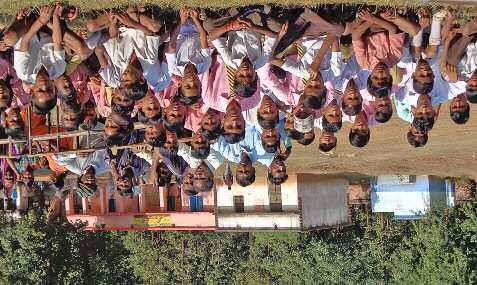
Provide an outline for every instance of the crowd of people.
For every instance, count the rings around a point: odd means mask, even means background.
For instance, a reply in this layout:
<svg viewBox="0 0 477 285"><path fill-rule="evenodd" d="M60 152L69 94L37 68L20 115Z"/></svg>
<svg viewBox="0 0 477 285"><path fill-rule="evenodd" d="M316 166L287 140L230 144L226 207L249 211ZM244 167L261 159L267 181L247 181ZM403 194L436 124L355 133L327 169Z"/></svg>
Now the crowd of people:
<svg viewBox="0 0 477 285"><path fill-rule="evenodd" d="M469 120L470 103L477 103L477 18L458 26L455 10L400 10L371 7L325 7L314 9L255 6L218 10L188 8L172 11L143 5L81 13L74 7L57 5L21 9L1 34L0 83L1 136L17 142L8 144L9 158L2 159L2 192L6 202L21 197L37 197L39 192L47 199L63 195L64 177L70 173L78 175L77 194L82 197L94 197L97 192L97 176L111 176L110 192L128 196L138 195L141 183L151 183L163 187L177 184L188 196L210 191L214 188L214 172L223 164L227 165L223 182L246 187L254 183L256 162L266 166L268 181L279 186L287 180L286 161L292 152L292 144L310 145L318 133L318 151L325 153L333 150L338 143L335 135L345 122L350 124L349 143L355 147L365 147L371 139L371 127L389 122L393 114L410 124L403 137L414 147L424 146L444 103L449 100L450 119L459 126ZM89 131L92 135L76 140L66 136L57 143L35 140L30 144L21 139L30 136L69 132L77 130ZM36 182L34 173L46 169L53 174L51 182ZM90 152L71 153L74 144L80 148L90 148ZM29 155L45 152L52 149L57 152L38 157ZM60 124L56 124L51 113L58 115ZM236 164L234 176L228 163Z"/></svg>

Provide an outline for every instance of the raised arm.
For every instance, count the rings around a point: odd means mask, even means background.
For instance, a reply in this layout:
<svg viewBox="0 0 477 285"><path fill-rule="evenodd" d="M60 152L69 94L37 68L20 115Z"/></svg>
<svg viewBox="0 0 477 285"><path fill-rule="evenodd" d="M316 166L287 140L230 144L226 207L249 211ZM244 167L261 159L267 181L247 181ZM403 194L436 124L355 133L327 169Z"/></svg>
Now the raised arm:
<svg viewBox="0 0 477 285"><path fill-rule="evenodd" d="M203 27L203 26L199 18L199 14L198 11L194 10L190 10L189 13L191 18L193 22L196 27L199 34L200 43L201 49L206 49L208 48L207 33Z"/></svg>
<svg viewBox="0 0 477 285"><path fill-rule="evenodd" d="M49 6L44 6L40 7L40 14L36 21L35 21L27 32L22 38L20 47L20 51L23 52L27 52L28 50L31 39L35 36L40 29L49 22L53 14L54 10L54 8Z"/></svg>
<svg viewBox="0 0 477 285"><path fill-rule="evenodd" d="M118 36L119 32L117 24L118 22L118 17L114 14L110 13L109 15L110 19L108 29L110 38L115 38Z"/></svg>
<svg viewBox="0 0 477 285"><path fill-rule="evenodd" d="M186 8L181 8L179 12L179 18L180 22L175 26L170 35L170 39L167 48L166 53L171 53L175 54L176 52L177 39L182 25L185 24L189 16L189 12Z"/></svg>
<svg viewBox="0 0 477 285"><path fill-rule="evenodd" d="M213 30L209 33L209 37L210 41L212 41L220 37L224 34L230 31L244 29L250 28L250 23L239 18L237 19L232 20L224 25Z"/></svg>
<svg viewBox="0 0 477 285"><path fill-rule="evenodd" d="M60 19L61 13L62 15L63 8L61 5L57 4L54 11L52 18L53 18L52 34L52 38L55 51L59 51L63 50L62 43L63 42L61 28Z"/></svg>
<svg viewBox="0 0 477 285"><path fill-rule="evenodd" d="M364 21L358 24L352 32L352 40L355 41L361 41L362 39L363 34L370 28L372 24L370 22Z"/></svg>
<svg viewBox="0 0 477 285"><path fill-rule="evenodd" d="M390 34L394 34L397 33L397 26L392 23L382 19L374 15L368 10L363 10L359 12L358 17L370 23L383 28L387 30Z"/></svg>
<svg viewBox="0 0 477 285"><path fill-rule="evenodd" d="M118 20L126 26L130 28L136 29L142 31L146 36L150 36L154 35L154 32L150 30L146 27L140 23L134 20L126 13L122 13L117 15Z"/></svg>
<svg viewBox="0 0 477 285"><path fill-rule="evenodd" d="M385 20L393 24L403 31L410 35L412 37L413 37L419 32L420 28L418 24L410 21L404 17L401 16L390 11L385 11L380 14L380 17Z"/></svg>
<svg viewBox="0 0 477 285"><path fill-rule="evenodd" d="M335 36L331 34L327 34L327 36L320 49L314 59L310 67L311 70L317 72L320 68L320 66L327 52L330 48L335 40Z"/></svg>

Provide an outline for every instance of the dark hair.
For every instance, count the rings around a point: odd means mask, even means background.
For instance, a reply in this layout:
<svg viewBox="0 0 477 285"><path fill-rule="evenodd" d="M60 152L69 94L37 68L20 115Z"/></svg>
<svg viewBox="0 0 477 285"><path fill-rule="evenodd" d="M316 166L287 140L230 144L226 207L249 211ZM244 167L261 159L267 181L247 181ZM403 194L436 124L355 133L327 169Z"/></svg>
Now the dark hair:
<svg viewBox="0 0 477 285"><path fill-rule="evenodd" d="M214 140L218 138L222 133L222 129L220 125L218 125L215 129L211 131L203 129L202 127L201 131L202 129L202 134L206 139L210 140Z"/></svg>
<svg viewBox="0 0 477 285"><path fill-rule="evenodd" d="M4 79L0 79L0 85L3 84L5 85L8 90L9 94L10 95L5 107L0 107L0 112L4 111L10 107L12 103L14 95L13 90L11 86L11 81L12 77L10 75L6 75L8 76Z"/></svg>
<svg viewBox="0 0 477 285"><path fill-rule="evenodd" d="M392 86L392 84L393 80L391 75L387 83L386 81L383 85L379 86L374 86L370 76L368 76L367 83L367 89L370 94L375 97L379 98L383 98L389 96Z"/></svg>
<svg viewBox="0 0 477 285"><path fill-rule="evenodd" d="M328 152L335 148L336 147L336 143L332 144L324 144L320 143L319 146L319 150L323 152Z"/></svg>
<svg viewBox="0 0 477 285"><path fill-rule="evenodd" d="M200 192L208 192L212 190L214 185L214 181L213 177L212 179L209 178L206 183L207 184L204 184L202 189L196 185L194 185L194 189L198 190Z"/></svg>
<svg viewBox="0 0 477 285"><path fill-rule="evenodd" d="M374 113L375 119L378 123L385 123L391 119L393 113L393 109L391 108L389 108L389 112L382 112L375 110L375 115Z"/></svg>
<svg viewBox="0 0 477 285"><path fill-rule="evenodd" d="M412 131L408 131L407 134L407 140L410 145L417 148L417 147L421 147L425 146L428 140L428 135L427 133L423 135L421 140L416 140L416 136L415 136L410 132Z"/></svg>
<svg viewBox="0 0 477 285"><path fill-rule="evenodd" d="M199 95L190 97L184 96L180 90L179 88L178 94L178 98L179 102L180 102L187 106L190 106L200 101L203 98Z"/></svg>
<svg viewBox="0 0 477 285"><path fill-rule="evenodd" d="M477 90L471 90L470 88L466 88L466 97L469 102L474 104L477 103Z"/></svg>
<svg viewBox="0 0 477 285"><path fill-rule="evenodd" d="M57 89L57 95L58 97L61 101L69 104L70 103L77 103L76 101L77 97L77 93L75 88L74 87L70 88L72 89L71 93L68 95L64 95L60 89Z"/></svg>
<svg viewBox="0 0 477 285"><path fill-rule="evenodd" d="M164 145L166 140L166 137L165 132L161 132L158 137L157 137L152 140L148 140L145 142L154 147L160 147Z"/></svg>
<svg viewBox="0 0 477 285"><path fill-rule="evenodd" d="M7 136L14 138L18 138L22 136L23 134L23 128L6 128L5 126L4 130L4 134Z"/></svg>
<svg viewBox="0 0 477 285"><path fill-rule="evenodd" d="M169 149L166 148L162 145L158 146L158 147L160 154L166 157L170 157L169 158L177 156L178 151L178 147L173 147L175 148Z"/></svg>
<svg viewBox="0 0 477 285"><path fill-rule="evenodd" d="M168 175L158 175L157 180L157 184L159 187L163 187L170 184L170 183L172 179L172 172L169 170L164 162L160 162L157 166L156 170L158 173L156 174L160 174L160 172L158 171L160 168L164 168L168 169L167 174Z"/></svg>
<svg viewBox="0 0 477 285"><path fill-rule="evenodd" d="M200 159L205 159L209 156L210 152L210 146L205 147L195 148L191 147L191 155L193 158Z"/></svg>
<svg viewBox="0 0 477 285"><path fill-rule="evenodd" d="M166 120L166 117L164 117L163 124L166 129L172 132L176 133L180 133L184 130L185 120L185 116L184 119L180 121L175 123L171 123Z"/></svg>
<svg viewBox="0 0 477 285"><path fill-rule="evenodd" d="M313 131L313 137L309 138L306 138L304 134L297 140L299 144L303 145L304 146L310 145L315 139L315 135Z"/></svg>
<svg viewBox="0 0 477 285"><path fill-rule="evenodd" d="M49 99L45 102L41 102L41 103L36 100L35 101L35 96L32 97L32 109L35 114L41 115L45 115L47 114L55 107L57 103L57 98L55 94L54 98Z"/></svg>
<svg viewBox="0 0 477 285"><path fill-rule="evenodd" d="M413 88L415 92L419 94L423 94L427 95L428 94L433 90L434 82L435 81L432 81L428 83L422 83L414 79L413 80Z"/></svg>
<svg viewBox="0 0 477 285"><path fill-rule="evenodd" d="M430 118L425 118L427 119L421 118L414 118L412 123L413 125L419 133L427 133L433 128L434 122L434 117Z"/></svg>
<svg viewBox="0 0 477 285"><path fill-rule="evenodd" d="M288 178L288 175L286 174L282 177L274 177L269 169L267 177L270 182L275 185L280 185L285 182Z"/></svg>
<svg viewBox="0 0 477 285"><path fill-rule="evenodd" d="M290 139L297 140L301 139L303 136L303 134L294 129L286 129L285 131L287 135Z"/></svg>
<svg viewBox="0 0 477 285"><path fill-rule="evenodd" d="M124 96L135 101L144 98L146 95L148 90L148 86L146 82L145 83L141 83L137 81L132 84L124 87Z"/></svg>
<svg viewBox="0 0 477 285"><path fill-rule="evenodd" d="M303 102L305 107L310 108L317 110L322 108L325 105L326 101L327 90L325 89L320 96L315 96L307 95L303 94L302 96L304 96L304 100Z"/></svg>
<svg viewBox="0 0 477 285"><path fill-rule="evenodd" d="M137 115L138 121L144 124L154 124L160 122L160 121L162 117L162 113L160 111L155 117L151 118L147 118L144 113L141 109L139 109Z"/></svg>
<svg viewBox="0 0 477 285"><path fill-rule="evenodd" d="M353 132L351 128L349 134L349 141L352 146L361 148L368 144L368 143L370 139L370 131L367 132L367 134L363 135L356 132Z"/></svg>
<svg viewBox="0 0 477 285"><path fill-rule="evenodd" d="M132 112L134 108L134 104L130 105L132 106L124 107L119 105L114 103L115 102L111 102L111 110L114 112L118 113L122 115L126 115L129 116Z"/></svg>
<svg viewBox="0 0 477 285"><path fill-rule="evenodd" d="M362 109L362 103L358 104L359 105L349 106L345 106L344 101L342 103L342 109L345 114L350 116L354 116L359 113Z"/></svg>
<svg viewBox="0 0 477 285"><path fill-rule="evenodd" d="M468 104L466 108L463 112L451 112L450 116L451 116L452 121L456 123L457 124L465 124L469 119L470 106Z"/></svg>
<svg viewBox="0 0 477 285"><path fill-rule="evenodd" d="M244 177L236 175L236 180L237 184L241 186L242 187L246 187L254 183L256 178L256 176L255 171L251 171L253 172L249 175Z"/></svg>
<svg viewBox="0 0 477 285"><path fill-rule="evenodd" d="M279 118L279 117L277 114L276 120L267 120L262 117L258 111L257 114L257 119L259 124L261 128L266 129L271 129L275 128L278 122Z"/></svg>
<svg viewBox="0 0 477 285"><path fill-rule="evenodd" d="M234 83L234 87L235 93L239 96L244 98L248 98L252 96L256 93L257 89L257 77L256 75L254 81L249 84L244 84L238 83L236 80Z"/></svg>
<svg viewBox="0 0 477 285"><path fill-rule="evenodd" d="M125 136L121 134L117 134L119 135L111 136L107 136L105 139L106 145L109 146L121 146L123 145L125 140Z"/></svg>
<svg viewBox="0 0 477 285"><path fill-rule="evenodd" d="M223 133L222 135L227 143L232 144L238 143L238 142L242 141L245 137L245 130L243 130L243 132L239 134L231 133Z"/></svg>
<svg viewBox="0 0 477 285"><path fill-rule="evenodd" d="M341 129L342 125L342 121L340 121L335 123L331 123L326 120L325 116L323 116L322 119L322 123L323 131L330 133L334 133L338 132Z"/></svg>

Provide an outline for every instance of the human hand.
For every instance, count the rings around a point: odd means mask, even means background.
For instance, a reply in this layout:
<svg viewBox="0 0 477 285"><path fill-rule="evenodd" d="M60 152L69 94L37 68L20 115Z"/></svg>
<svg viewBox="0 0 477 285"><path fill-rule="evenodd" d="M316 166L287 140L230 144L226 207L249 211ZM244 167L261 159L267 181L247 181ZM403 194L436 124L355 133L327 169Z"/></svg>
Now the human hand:
<svg viewBox="0 0 477 285"><path fill-rule="evenodd" d="M65 17L68 21L72 21L76 19L79 15L79 9L76 7L68 7L68 10L65 16Z"/></svg>
<svg viewBox="0 0 477 285"><path fill-rule="evenodd" d="M54 10L53 16L56 17L60 18L62 15L63 11L63 7L62 5L58 3L55 7Z"/></svg>
<svg viewBox="0 0 477 285"><path fill-rule="evenodd" d="M431 14L429 10L424 8L418 11L419 24L422 29L429 27L431 23Z"/></svg>
<svg viewBox="0 0 477 285"><path fill-rule="evenodd" d="M381 18L389 22L391 22L395 20L396 18L396 14L390 11L383 11L385 12L381 12L380 15Z"/></svg>
<svg viewBox="0 0 477 285"><path fill-rule="evenodd" d="M191 19L195 22L198 22L199 20L199 12L197 10L193 9L189 9L189 15Z"/></svg>
<svg viewBox="0 0 477 285"><path fill-rule="evenodd" d="M40 12L38 20L44 25L48 23L53 15L55 8L50 6L45 5L45 6L40 7Z"/></svg>
<svg viewBox="0 0 477 285"><path fill-rule="evenodd" d="M236 30L247 29L251 27L251 23L250 22L240 18L238 18L232 21L227 24L228 25L227 30Z"/></svg>
<svg viewBox="0 0 477 285"><path fill-rule="evenodd" d="M363 9L365 10L361 10L358 14L358 18L364 21L366 21L371 22L373 17L374 17L368 9Z"/></svg>
<svg viewBox="0 0 477 285"><path fill-rule="evenodd" d="M283 151L281 147L280 147L277 153L276 154L279 159L283 161L284 161L290 156L291 152L291 148L287 148L284 150Z"/></svg>
<svg viewBox="0 0 477 285"><path fill-rule="evenodd" d="M122 14L117 14L116 17L119 21L127 27L133 27L138 23L132 19L129 15L125 13L120 13Z"/></svg>
<svg viewBox="0 0 477 285"><path fill-rule="evenodd" d="M286 21L281 27L281 28L277 35L277 42L278 42L284 37L288 30L288 21Z"/></svg>
<svg viewBox="0 0 477 285"><path fill-rule="evenodd" d="M190 13L189 9L185 8L181 8L179 12L180 23L183 24L185 24L190 15Z"/></svg>

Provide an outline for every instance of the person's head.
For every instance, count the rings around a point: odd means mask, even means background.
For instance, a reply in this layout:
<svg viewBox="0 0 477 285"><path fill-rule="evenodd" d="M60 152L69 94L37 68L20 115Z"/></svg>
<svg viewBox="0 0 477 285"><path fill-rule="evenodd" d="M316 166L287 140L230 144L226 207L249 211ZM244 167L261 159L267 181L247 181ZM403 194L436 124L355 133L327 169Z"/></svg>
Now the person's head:
<svg viewBox="0 0 477 285"><path fill-rule="evenodd" d="M417 65L415 70L412 75L413 83L413 88L416 93L421 94L428 94L432 91L434 84L434 75L432 70L428 62L424 59L420 59Z"/></svg>
<svg viewBox="0 0 477 285"><path fill-rule="evenodd" d="M144 79L142 68L140 62L135 58L127 67L121 76L121 83L120 85L124 90L127 97L132 100L138 100L142 98L146 95L148 88L145 78Z"/></svg>
<svg viewBox="0 0 477 285"><path fill-rule="evenodd" d="M245 121L239 103L235 100L233 100L228 104L222 126L223 131L223 135L226 142L230 144L234 144L242 140L245 136Z"/></svg>
<svg viewBox="0 0 477 285"><path fill-rule="evenodd" d="M342 106L341 106L344 113L350 116L353 116L359 113L362 109L362 102L363 100L359 90L355 83L353 79L352 79L350 80L349 80L347 85L344 91L342 101Z"/></svg>
<svg viewBox="0 0 477 285"><path fill-rule="evenodd" d="M418 148L416 147L421 147L425 146L428 140L428 134L419 132L413 125L411 125L409 130L406 135L408 143L412 146Z"/></svg>
<svg viewBox="0 0 477 285"><path fill-rule="evenodd" d="M195 133L193 134L191 144L191 156L197 159L205 159L209 156L210 150L210 145L209 140L204 137L201 130L200 129Z"/></svg>
<svg viewBox="0 0 477 285"><path fill-rule="evenodd" d="M263 129L262 133L261 134L261 142L264 149L267 153L276 153L279 147L280 143L280 134L277 128L274 128L270 129Z"/></svg>
<svg viewBox="0 0 477 285"><path fill-rule="evenodd" d="M342 113L335 99L328 105L323 112L322 122L322 126L324 131L334 133L340 130L342 126Z"/></svg>
<svg viewBox="0 0 477 285"><path fill-rule="evenodd" d="M65 102L69 102L76 101L77 96L76 91L72 82L69 76L64 73L54 80L54 84L56 88L59 99Z"/></svg>
<svg viewBox="0 0 477 285"><path fill-rule="evenodd" d="M61 103L61 126L67 130L69 131L76 130L78 129L79 125L83 122L84 116L81 108L76 102L72 102L68 103L66 101Z"/></svg>
<svg viewBox="0 0 477 285"><path fill-rule="evenodd" d="M452 99L452 100L450 104L450 116L453 122L457 124L465 124L469 119L470 107L466 97L465 94L461 94Z"/></svg>
<svg viewBox="0 0 477 285"><path fill-rule="evenodd" d="M155 123L159 121L162 117L162 110L158 99L151 93L150 93L145 97L143 98L141 103L141 107L138 114L138 118L140 122L145 123Z"/></svg>
<svg viewBox="0 0 477 285"><path fill-rule="evenodd" d="M2 177L2 181L3 185L6 189L12 189L15 185L15 175L13 170L9 167L8 166Z"/></svg>
<svg viewBox="0 0 477 285"><path fill-rule="evenodd" d="M95 189L97 184L96 183L96 172L93 166L88 166L83 174L80 176L79 181L84 184L91 188Z"/></svg>
<svg viewBox="0 0 477 285"><path fill-rule="evenodd" d="M135 104L134 100L126 96L125 89L123 88L116 88L114 92L112 97L111 106L112 111L125 115L130 116L134 108L134 104Z"/></svg>
<svg viewBox="0 0 477 285"><path fill-rule="evenodd" d="M247 57L245 57L235 72L234 89L237 95L241 97L247 98L253 96L257 90L257 75L252 63Z"/></svg>
<svg viewBox="0 0 477 285"><path fill-rule="evenodd" d="M349 141L352 146L357 147L363 147L368 144L370 137L370 130L368 124L368 119L365 112L363 111L362 111L356 115L355 120L351 128L350 127L349 137Z"/></svg>
<svg viewBox="0 0 477 285"><path fill-rule="evenodd" d="M105 123L104 132L106 139L107 145L122 145L127 137L130 131L132 131L133 125L130 117L124 116L114 112L113 112L106 118Z"/></svg>
<svg viewBox="0 0 477 285"><path fill-rule="evenodd" d="M214 185L214 174L213 172L207 165L203 160L199 165L194 172L193 183L193 187L196 191L201 192L208 192L212 190Z"/></svg>
<svg viewBox="0 0 477 285"><path fill-rule="evenodd" d="M221 116L220 112L214 109L210 108L209 108L203 116L201 122L201 128L203 136L209 140L214 140L218 138L222 133L222 123Z"/></svg>
<svg viewBox="0 0 477 285"><path fill-rule="evenodd" d="M180 133L183 131L185 122L186 114L186 106L178 100L172 100L170 104L164 109L163 114L164 126L169 130L173 132Z"/></svg>
<svg viewBox="0 0 477 285"><path fill-rule="evenodd" d="M379 62L373 69L370 74L367 81L367 90L373 97L380 98L389 96L390 92L392 88L392 84L393 80L388 67L385 63Z"/></svg>
<svg viewBox="0 0 477 285"><path fill-rule="evenodd" d="M24 131L24 122L21 116L19 108L14 108L10 110L6 116L5 121L5 134L13 138L16 138L22 135Z"/></svg>
<svg viewBox="0 0 477 285"><path fill-rule="evenodd" d="M35 177L34 176L34 169L28 164L25 168L23 172L22 173L23 178L23 182L27 185L31 187L33 185Z"/></svg>
<svg viewBox="0 0 477 285"><path fill-rule="evenodd" d="M303 96L302 94L304 104L307 108L311 108L316 110L321 109L324 105L326 101L326 97L327 91L322 76L320 72L310 74L310 78L306 82L304 87Z"/></svg>
<svg viewBox="0 0 477 285"><path fill-rule="evenodd" d="M286 128L292 129L292 127L299 132L303 132L302 133L310 131L310 128L313 128L313 110L310 108L305 106L304 101L304 96L301 96L297 105L293 109L291 116L288 116L286 123Z"/></svg>
<svg viewBox="0 0 477 285"><path fill-rule="evenodd" d="M200 101L201 101L201 83L198 76L198 72L194 64L189 63L185 66L183 75L180 83L179 94L179 98L182 103L188 106L190 106Z"/></svg>
<svg viewBox="0 0 477 285"><path fill-rule="evenodd" d="M278 108L277 104L267 95L264 95L262 99L261 103L257 112L257 119L260 126L264 129L270 129L274 128L277 124L279 119Z"/></svg>
<svg viewBox="0 0 477 285"><path fill-rule="evenodd" d="M50 79L48 73L45 68L42 67L38 73L36 78L36 82L32 85L31 91L33 111L37 114L41 115L45 115L51 111L56 105L57 101L56 89L53 83Z"/></svg>
<svg viewBox="0 0 477 285"><path fill-rule="evenodd" d="M288 178L288 176L286 170L286 166L284 161L278 158L275 158L270 165L268 171L268 179L272 184L276 185L280 185L285 182Z"/></svg>
<svg viewBox="0 0 477 285"><path fill-rule="evenodd" d="M157 183L158 186L163 187L169 185L171 181L172 177L172 173L164 162L159 162L156 169L157 173L158 180Z"/></svg>
<svg viewBox="0 0 477 285"><path fill-rule="evenodd" d="M13 92L10 84L8 79L4 80L5 79L0 79L0 111L4 111L10 107L13 99Z"/></svg>
<svg viewBox="0 0 477 285"><path fill-rule="evenodd" d="M84 118L82 126L83 129L90 129L96 125L97 121L96 105L95 104L93 100L89 100L83 105L82 109L83 117Z"/></svg>
<svg viewBox="0 0 477 285"><path fill-rule="evenodd" d="M467 99L469 102L474 104L477 103L477 70L475 70L472 74L470 78L467 83L466 88L466 95Z"/></svg>
<svg viewBox="0 0 477 285"><path fill-rule="evenodd" d="M311 131L301 134L300 138L296 141L300 144L304 146L310 145L315 139L315 134L314 130L311 130Z"/></svg>
<svg viewBox="0 0 477 285"><path fill-rule="evenodd" d="M387 97L378 98L376 97L374 103L373 101L374 114L375 120L379 123L385 123L391 119L393 112L392 102L390 96L385 96Z"/></svg>
<svg viewBox="0 0 477 285"><path fill-rule="evenodd" d="M254 183L256 177L255 174L255 169L251 160L247 153L243 152L242 153L241 160L237 166L236 171L236 180L239 185L243 187L249 186L250 185Z"/></svg>
<svg viewBox="0 0 477 285"><path fill-rule="evenodd" d="M130 167L126 167L128 168L124 169L123 173L117 177L116 183L117 191L122 194L132 194L133 182L134 173L132 168Z"/></svg>
<svg viewBox="0 0 477 285"><path fill-rule="evenodd" d="M187 168L185 173L184 174L182 183L181 187L185 194L189 195L190 196L194 196L198 194L198 191L195 190L193 184L194 176L194 172L191 168Z"/></svg>
<svg viewBox="0 0 477 285"><path fill-rule="evenodd" d="M154 147L161 147L165 144L166 138L166 133L164 129L163 125L160 121L160 123L146 125L145 129L144 138L145 142Z"/></svg>
<svg viewBox="0 0 477 285"><path fill-rule="evenodd" d="M412 106L412 111L414 118L412 123L417 129L421 133L425 133L429 132L432 128L434 124L435 112L433 108L431 103L431 99L429 95L424 95L420 94L418 99L416 107Z"/></svg>
<svg viewBox="0 0 477 285"><path fill-rule="evenodd" d="M335 148L337 144L337 139L334 135L334 133L324 132L322 132L319 139L319 150L322 152L328 152Z"/></svg>
<svg viewBox="0 0 477 285"><path fill-rule="evenodd" d="M176 156L178 151L178 138L177 134L166 129L165 132L165 141L161 149L160 149L162 153L168 156Z"/></svg>

